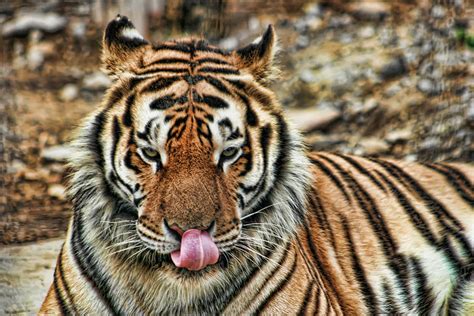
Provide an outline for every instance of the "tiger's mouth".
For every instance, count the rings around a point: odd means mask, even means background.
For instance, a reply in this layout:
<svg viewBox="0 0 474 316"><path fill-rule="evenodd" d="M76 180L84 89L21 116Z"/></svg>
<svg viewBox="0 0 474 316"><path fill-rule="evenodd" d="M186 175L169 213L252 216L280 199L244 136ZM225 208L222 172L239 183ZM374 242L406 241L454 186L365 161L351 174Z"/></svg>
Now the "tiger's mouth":
<svg viewBox="0 0 474 316"><path fill-rule="evenodd" d="M136 228L137 233L144 245L148 248L158 252L168 258L170 263L179 269L183 269L191 271L200 271L221 261L222 254L232 249L238 241L240 234L240 230L232 232L228 231L214 236L215 230L215 223L205 230L196 229L194 228L183 231L177 227L173 226L170 227L165 219L163 223L164 234L159 235L157 231L149 226L138 222Z"/></svg>
<svg viewBox="0 0 474 316"><path fill-rule="evenodd" d="M176 266L180 268L185 268L192 271L202 269L209 265L215 264L219 260L220 253L217 246L207 231L203 231L196 229L189 229L182 234L180 244L180 249L172 252L171 255L171 259Z"/></svg>

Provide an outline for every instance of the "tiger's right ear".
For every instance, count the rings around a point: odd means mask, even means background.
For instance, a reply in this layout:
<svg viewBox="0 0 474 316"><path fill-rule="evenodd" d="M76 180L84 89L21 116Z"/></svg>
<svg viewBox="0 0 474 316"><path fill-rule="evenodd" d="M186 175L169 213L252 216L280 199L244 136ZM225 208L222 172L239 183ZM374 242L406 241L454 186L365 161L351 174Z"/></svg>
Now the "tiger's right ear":
<svg viewBox="0 0 474 316"><path fill-rule="evenodd" d="M103 39L102 60L105 72L112 77L116 77L125 72L130 71L138 63L143 52L148 43L136 29L129 19L125 16L116 15L118 16L108 24L104 33Z"/></svg>

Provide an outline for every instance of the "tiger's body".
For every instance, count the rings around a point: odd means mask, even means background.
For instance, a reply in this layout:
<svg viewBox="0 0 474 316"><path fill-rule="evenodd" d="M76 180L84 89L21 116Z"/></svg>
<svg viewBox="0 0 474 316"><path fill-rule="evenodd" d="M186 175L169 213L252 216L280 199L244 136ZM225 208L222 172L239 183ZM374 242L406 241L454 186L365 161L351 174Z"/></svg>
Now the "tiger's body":
<svg viewBox="0 0 474 316"><path fill-rule="evenodd" d="M40 313L75 314L294 314L342 315L395 314L474 314L474 212L473 167L461 164L423 164L364 158L328 153L307 153L298 134L287 122L265 80L271 70L275 41L273 30L269 29L260 41L236 52L226 53L195 39L164 43L152 47L137 33L127 18L119 17L106 28L104 61L107 71L116 78L102 108L87 119L75 142L77 150L70 162L74 171L69 191L74 207L74 214L57 263L54 280ZM202 248L219 250L219 260L215 263L201 251L192 254L201 256L200 266L170 258L170 254L187 259L182 250L188 233L200 234L201 241L212 235L211 247L202 241Z"/></svg>

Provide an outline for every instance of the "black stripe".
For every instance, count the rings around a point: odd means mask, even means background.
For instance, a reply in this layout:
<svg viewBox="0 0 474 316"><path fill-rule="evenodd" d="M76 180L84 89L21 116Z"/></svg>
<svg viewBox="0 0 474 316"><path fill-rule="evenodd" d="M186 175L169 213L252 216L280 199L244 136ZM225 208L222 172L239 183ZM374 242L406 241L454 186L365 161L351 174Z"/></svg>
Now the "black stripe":
<svg viewBox="0 0 474 316"><path fill-rule="evenodd" d="M161 58L151 63L146 65L146 67L148 67L152 65L161 64L165 64L184 63L189 63L191 62L190 59L180 58Z"/></svg>
<svg viewBox="0 0 474 316"><path fill-rule="evenodd" d="M180 80L180 77L174 76L172 77L164 78L160 78L156 80L153 81L145 86L141 91L141 93L156 92L165 89L169 87L179 80Z"/></svg>
<svg viewBox="0 0 474 316"><path fill-rule="evenodd" d="M188 72L188 69L184 68L154 68L147 70L133 73L138 76L142 75L146 75L159 74L168 72L169 73L184 73Z"/></svg>
<svg viewBox="0 0 474 316"><path fill-rule="evenodd" d="M209 106L214 109L224 109L229 107L228 103L222 99L221 98L209 95L203 95L202 97L198 97L196 101L196 98L194 101L207 104Z"/></svg>
<svg viewBox="0 0 474 316"><path fill-rule="evenodd" d="M244 95L240 93L237 93L237 94L244 104L245 105L246 113L246 122L249 126L253 127L257 126L259 121L257 115L251 106L248 98Z"/></svg>
<svg viewBox="0 0 474 316"><path fill-rule="evenodd" d="M132 153L130 149L127 149L127 151L124 160L124 165L128 168L132 170L137 174L140 174L141 172L139 168L135 165L133 164L131 159L132 157Z"/></svg>
<svg viewBox="0 0 474 316"><path fill-rule="evenodd" d="M221 128L222 126L226 127L230 130L232 130L233 126L229 118L225 118L221 120L218 123L218 124Z"/></svg>
<svg viewBox="0 0 474 316"><path fill-rule="evenodd" d="M120 126L119 121L117 116L114 116L113 122L112 141L112 149L110 153L111 165L113 171L114 177L120 184L128 190L130 194L133 194L133 190L132 187L121 178L117 171L115 157L117 153L118 144L120 140L122 135L122 131Z"/></svg>
<svg viewBox="0 0 474 316"><path fill-rule="evenodd" d="M67 307L67 305L64 300L61 294L57 281L57 276L54 277L53 283L55 294L56 300L57 300L59 304L58 303L61 313L61 315L69 315L71 314ZM58 270L56 268L56 275Z"/></svg>
<svg viewBox="0 0 474 316"><path fill-rule="evenodd" d="M138 132L136 133L137 137L143 140L148 141L150 140L150 136L151 128L153 124L159 118L155 118L149 121L148 121L143 132Z"/></svg>
<svg viewBox="0 0 474 316"><path fill-rule="evenodd" d="M231 65L230 63L224 60L215 58L202 58L200 59L195 60L195 61L200 64L207 63L212 63L222 65Z"/></svg>
<svg viewBox="0 0 474 316"><path fill-rule="evenodd" d="M319 316L319 314L323 311L320 309L321 303L321 298L323 294L324 294L322 289L317 289L317 295L315 305L315 312L317 311ZM327 302L326 310L324 311L325 313L329 305L329 299ZM327 313L322 314L325 315L327 315Z"/></svg>
<svg viewBox="0 0 474 316"><path fill-rule="evenodd" d="M451 264L458 275L462 273L463 266L464 266L462 262L458 257L455 252L455 251L450 242L448 236L444 236L441 242L441 247L446 254L446 256L451 263Z"/></svg>
<svg viewBox="0 0 474 316"><path fill-rule="evenodd" d="M394 241L388 228L373 198L363 188L350 174L346 172L336 163L331 159L325 156L318 155L317 157L326 161L332 165L342 176L343 178L348 184L359 205L366 215L373 228L373 230L382 242L383 248L389 258L396 253L398 248ZM317 161L317 159L312 159Z"/></svg>
<svg viewBox="0 0 474 316"><path fill-rule="evenodd" d="M465 303L466 297L466 293L469 293L473 278L474 278L474 264L470 264L465 267L465 270L462 275L458 278L455 286L451 292L451 295L448 301L448 306L447 308L448 314L456 314L456 312L460 311Z"/></svg>
<svg viewBox="0 0 474 316"><path fill-rule="evenodd" d="M73 220L73 234L71 242L72 252L79 269L81 276L88 281L101 301L111 314L115 315L119 314L116 308L112 304L112 297L110 296L111 292L106 280L101 277L102 273L98 272L93 260L92 261L91 253L86 250L88 249L84 244L82 233L81 213L75 209Z"/></svg>
<svg viewBox="0 0 474 316"><path fill-rule="evenodd" d="M90 140L88 143L88 147L89 151L95 154L95 162L103 173L104 168L104 164L103 149L101 137L104 128L106 111L104 110L97 115L94 119L94 121L92 124L91 133L89 134Z"/></svg>
<svg viewBox="0 0 474 316"><path fill-rule="evenodd" d="M417 294L416 296L418 304L416 305L420 308L417 311L418 314L423 315L430 315L432 312L433 306L435 299L432 294L432 291L428 284L427 277L423 270L420 262L418 258L414 257L410 257L410 261L414 271L414 278L416 282Z"/></svg>
<svg viewBox="0 0 474 316"><path fill-rule="evenodd" d="M290 271L285 274L285 275L272 290L265 300L261 302L259 306L255 311L256 314L261 314L264 309L269 305L274 298L276 294L280 292L287 286L293 275L296 269L298 256L295 256Z"/></svg>
<svg viewBox="0 0 474 316"><path fill-rule="evenodd" d="M305 315L308 313L307 310L309 303L310 303L310 299L313 293L314 285L314 284L312 281L307 288L302 302L299 309L298 310L297 315Z"/></svg>
<svg viewBox="0 0 474 316"><path fill-rule="evenodd" d="M64 247L64 244L61 248L58 258L58 262L57 263L59 270L60 278L66 293L66 295L74 312L73 314L75 315L79 315L79 314L74 303L69 286L66 281L64 275L63 264L62 259ZM67 308L68 311L67 314L71 314L70 310L71 309Z"/></svg>
<svg viewBox="0 0 474 316"><path fill-rule="evenodd" d="M261 128L260 133L260 137L259 139L262 152L263 160L263 170L261 175L258 181L255 185L249 186L242 184L239 185L242 189L245 194L249 194L251 192L255 192L251 199L253 200L258 194L260 192L260 188L264 186L267 174L268 162L268 154L270 140L272 133L272 128L270 124L266 124L265 126ZM248 205L251 202L249 201Z"/></svg>
<svg viewBox="0 0 474 316"><path fill-rule="evenodd" d="M173 50L186 53L190 53L191 51L191 47L186 43L178 43L174 44L163 43L156 45L153 45L153 50L157 51L160 50Z"/></svg>
<svg viewBox="0 0 474 316"><path fill-rule="evenodd" d="M385 308L382 312L382 313L390 315L403 315L398 310L396 301L394 297L394 294L391 288L387 282L388 281L384 281L382 285L383 295L385 299Z"/></svg>
<svg viewBox="0 0 474 316"><path fill-rule="evenodd" d="M132 124L132 117L131 110L133 106L135 99L135 94L132 94L128 96L126 102L126 109L123 115L122 120L123 124L128 127L130 127Z"/></svg>
<svg viewBox="0 0 474 316"><path fill-rule="evenodd" d="M343 159L354 167L361 173L366 176L380 189L385 192L386 192L386 190L384 186L372 175L370 171L365 168L358 162L354 159L352 157L336 153L334 153L334 154Z"/></svg>
<svg viewBox="0 0 474 316"><path fill-rule="evenodd" d="M422 215L418 213L409 200L396 186L393 182L388 179L385 175L377 170L375 171L378 175L389 187L391 191L397 199L399 205L403 208L405 212L409 217L412 223L415 227L426 240L435 248L439 245L434 234L431 230L428 223L424 219Z"/></svg>
<svg viewBox="0 0 474 316"><path fill-rule="evenodd" d="M245 129L245 141L242 147L243 149L248 148L246 152L243 153L241 158L246 160L245 161L244 168L238 175L238 177L242 177L249 173L251 170L253 166L253 159L251 141L249 131L248 129Z"/></svg>
<svg viewBox="0 0 474 316"><path fill-rule="evenodd" d="M332 247L337 251L338 247L337 248L336 238L333 231L328 219L326 212L323 207L323 205L319 195L313 187L311 190L310 198L309 202L313 205L314 212L319 225L320 225L321 229L325 234L329 233L329 236Z"/></svg>
<svg viewBox="0 0 474 316"><path fill-rule="evenodd" d="M317 273L314 266L310 261L306 255L305 250L304 252L304 247L300 239L296 237L296 241L298 245L297 249L300 253L302 257L304 262L310 273L311 277L311 281L314 282L318 279L317 277Z"/></svg>
<svg viewBox="0 0 474 316"><path fill-rule="evenodd" d="M321 286L325 287L329 291L336 296L336 300L340 305L343 314L345 314L348 309L346 308L344 300L340 296L334 285L333 281L327 272L322 263L319 257L317 248L312 239L310 228L309 227L310 225L306 220L303 225L306 235L306 239L309 246L311 255L314 263L316 263L317 268L316 269L318 272L325 280ZM329 300L327 303L330 304Z"/></svg>
<svg viewBox="0 0 474 316"><path fill-rule="evenodd" d="M233 74L237 75L240 74L239 70L235 69L222 68L208 67L202 67L197 70L202 73L207 73L226 74Z"/></svg>
<svg viewBox="0 0 474 316"><path fill-rule="evenodd" d="M330 169L323 163L316 159L310 158L311 163L315 165L327 175L338 189L343 195L346 201L347 202L351 205L352 205L352 201L350 198L349 194L346 189L344 185L334 173L332 173Z"/></svg>
<svg viewBox="0 0 474 316"><path fill-rule="evenodd" d="M444 234L451 233L458 241L462 247L467 256L473 256L474 251L470 245L470 243L462 233L464 228L457 218L456 218L436 199L430 195L427 191L423 189L421 185L407 173L397 166L390 162L372 158L369 159L380 165L390 174L408 189L414 191L424 202L426 208L432 212L434 216L438 218L440 223L443 227ZM449 219L456 228L452 227L445 222L445 218Z"/></svg>
<svg viewBox="0 0 474 316"><path fill-rule="evenodd" d="M273 113L277 120L278 134L278 155L274 165L273 169L275 173L275 177L276 181L286 181L283 176L284 174L288 174L288 167L290 157L289 155L290 151L296 148L290 148L291 144L290 134L288 128L288 126L281 114Z"/></svg>
<svg viewBox="0 0 474 316"><path fill-rule="evenodd" d="M269 280L273 278L282 267L282 265L288 257L289 249L292 243L288 242L285 247L285 249L283 254L278 262L277 267L271 271L271 272L265 279L262 283L257 285L258 287L257 293L261 292L263 287L268 284ZM263 267L259 265L255 265L253 271L245 280L245 282L241 282L241 286L245 285L251 286L254 280L262 271ZM269 258L268 255L272 253L270 249L265 255L265 258ZM243 309L248 309L252 301L250 301ZM265 263L263 264L268 265L269 263L263 259L262 259Z"/></svg>
<svg viewBox="0 0 474 316"><path fill-rule="evenodd" d="M413 190L424 200L426 207L432 211L437 217L442 217L444 216L450 219L457 228L463 229L462 224L452 215L448 211L438 200L433 197L413 178L407 173L403 170L394 164L387 161L376 159L370 159L380 165L395 178L400 180L400 182L408 188Z"/></svg>
<svg viewBox="0 0 474 316"><path fill-rule="evenodd" d="M374 292L369 283L365 272L362 266L354 244L347 219L343 215L342 219L342 223L345 235L346 240L349 245L352 262L352 267L354 271L361 292L364 298L365 304L369 311L371 315L376 315L380 313L377 302Z"/></svg>
<svg viewBox="0 0 474 316"><path fill-rule="evenodd" d="M175 104L175 100L172 95L166 95L162 97L154 100L149 104L150 109L155 110L165 110L171 107Z"/></svg>
<svg viewBox="0 0 474 316"><path fill-rule="evenodd" d="M460 173L456 170L445 165L439 165L435 164L423 163L424 166L431 169L444 176L459 195L463 199L470 205L474 207L473 189L467 178L466 178Z"/></svg>
<svg viewBox="0 0 474 316"><path fill-rule="evenodd" d="M125 86L117 86L113 88L107 93L106 97L107 101L106 108L104 111L108 111L110 109L116 104L124 97L125 93L129 92L127 85L123 85Z"/></svg>
<svg viewBox="0 0 474 316"><path fill-rule="evenodd" d="M206 82L207 82L217 89L219 91L222 93L231 95L231 93L227 88L222 82L222 81L216 78L210 77L211 76L207 76L205 77L204 77Z"/></svg>
<svg viewBox="0 0 474 316"><path fill-rule="evenodd" d="M472 193L474 191L474 187L470 180L467 178L466 178L464 174L456 168L447 164L439 164L442 166L447 169L456 176L461 183Z"/></svg>
<svg viewBox="0 0 474 316"><path fill-rule="evenodd" d="M343 170L339 165L329 158L325 156L318 155L318 157L330 163L343 177L348 184L359 206L364 212L372 227L375 234L381 243L383 252L389 260L389 266L396 276L401 288L404 290L406 304L411 306L412 302L408 284L408 272L406 259L400 254L398 254L398 246L394 240L374 200L366 190L348 173Z"/></svg>
<svg viewBox="0 0 474 316"><path fill-rule="evenodd" d="M245 83L243 81L236 79L223 79L228 82L236 88L245 94L246 94L247 90L246 92L247 87Z"/></svg>

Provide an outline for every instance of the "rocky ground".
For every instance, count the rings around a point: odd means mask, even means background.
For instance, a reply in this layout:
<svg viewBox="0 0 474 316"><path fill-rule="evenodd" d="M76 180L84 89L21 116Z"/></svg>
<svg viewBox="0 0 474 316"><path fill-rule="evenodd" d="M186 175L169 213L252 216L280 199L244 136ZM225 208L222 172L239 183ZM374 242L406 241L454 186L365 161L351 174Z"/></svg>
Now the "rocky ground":
<svg viewBox="0 0 474 316"><path fill-rule="evenodd" d="M281 39L280 67L283 73L273 86L288 114L303 131L312 149L391 157L408 160L473 160L474 102L472 96L473 79L474 11L467 3L458 7L433 4L429 1L421 1L416 5L405 2L359 1L301 1L301 8L288 7L286 12L275 13L269 8L236 8L230 0L224 16L236 16L242 12L239 22L221 32L208 33L213 41L225 48L231 49L251 41L270 23L274 24ZM7 272L17 261L19 270L26 269L24 257L19 255L15 247L5 245L28 243L26 247L41 257L46 251L35 241L64 236L70 209L64 193L68 173L64 163L69 153L67 143L71 132L81 118L96 107L110 82L99 70L99 45L102 26L91 19L91 6L69 2L44 1L24 6L22 0L0 5L1 41L0 98L0 244L4 245L0 252L0 307L6 298L14 298L12 290L18 286L17 274ZM150 38L174 37L182 31L199 29L200 21L183 29L150 26ZM3 313L34 313L37 302L24 308L12 300ZM51 267L54 261L51 257L36 267ZM201 7L194 7L198 17Z"/></svg>

